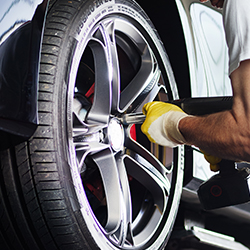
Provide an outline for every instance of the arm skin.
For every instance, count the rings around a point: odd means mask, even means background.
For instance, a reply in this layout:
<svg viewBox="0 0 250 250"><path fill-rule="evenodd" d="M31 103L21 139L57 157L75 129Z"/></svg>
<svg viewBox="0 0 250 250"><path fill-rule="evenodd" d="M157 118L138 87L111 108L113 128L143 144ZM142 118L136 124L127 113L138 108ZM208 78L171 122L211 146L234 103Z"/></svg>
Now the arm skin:
<svg viewBox="0 0 250 250"><path fill-rule="evenodd" d="M210 0L211 1L211 3L214 7L221 8L223 7L224 0ZM208 0L200 0L200 2L204 3L208 1L210 1Z"/></svg>
<svg viewBox="0 0 250 250"><path fill-rule="evenodd" d="M233 106L231 110L210 115L203 117L187 117L182 119L179 124L179 129L188 143L198 147L210 154L222 158L237 161L250 161L250 60L246 60L241 62L239 67L230 75L233 91Z"/></svg>

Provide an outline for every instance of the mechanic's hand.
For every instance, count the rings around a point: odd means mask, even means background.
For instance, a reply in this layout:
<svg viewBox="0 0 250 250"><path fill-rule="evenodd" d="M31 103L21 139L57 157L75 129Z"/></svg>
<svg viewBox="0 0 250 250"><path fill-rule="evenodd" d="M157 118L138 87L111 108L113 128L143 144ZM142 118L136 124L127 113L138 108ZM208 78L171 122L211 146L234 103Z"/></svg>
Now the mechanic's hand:
<svg viewBox="0 0 250 250"><path fill-rule="evenodd" d="M222 8L224 3L224 0L210 0L212 5L218 8ZM210 1L208 0L200 0L200 2L204 3L205 2Z"/></svg>
<svg viewBox="0 0 250 250"><path fill-rule="evenodd" d="M220 167L219 167L218 163L220 163L222 159L218 157L213 156L209 154L204 151L201 150L201 151L204 155L204 157L210 164L210 170L214 172L215 172L219 171Z"/></svg>
<svg viewBox="0 0 250 250"><path fill-rule="evenodd" d="M143 114L147 116L144 122L141 127L142 132L147 136L150 141L158 144L164 146L171 147L175 147L186 142L183 136L180 132L178 128L179 122L180 120L188 115L181 110L178 106L171 104L155 101L157 102L149 102L143 106Z"/></svg>

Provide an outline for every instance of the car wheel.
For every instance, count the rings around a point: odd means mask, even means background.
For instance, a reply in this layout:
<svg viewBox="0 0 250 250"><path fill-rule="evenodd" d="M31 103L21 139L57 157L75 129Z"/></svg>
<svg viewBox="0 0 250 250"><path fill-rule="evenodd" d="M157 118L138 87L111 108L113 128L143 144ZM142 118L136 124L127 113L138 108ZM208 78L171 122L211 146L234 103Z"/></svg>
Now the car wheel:
<svg viewBox="0 0 250 250"><path fill-rule="evenodd" d="M184 160L184 150L182 146L174 150L151 144L140 130L142 121L140 113L143 105L148 101L159 100L165 101L179 97L169 62L161 42L151 22L139 6L133 1L60 0L52 2L46 20L41 56L38 99L39 125L33 137L28 141L1 153L0 196L0 209L1 249L100 249L104 250L115 249L163 249L171 232L178 208L182 187Z"/></svg>

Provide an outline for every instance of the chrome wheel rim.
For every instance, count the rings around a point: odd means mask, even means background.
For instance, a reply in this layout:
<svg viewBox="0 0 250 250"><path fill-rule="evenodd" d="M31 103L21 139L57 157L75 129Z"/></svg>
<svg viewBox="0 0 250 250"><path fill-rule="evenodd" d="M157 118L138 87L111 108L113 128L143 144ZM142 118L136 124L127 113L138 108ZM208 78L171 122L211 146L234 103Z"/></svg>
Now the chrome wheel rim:
<svg viewBox="0 0 250 250"><path fill-rule="evenodd" d="M173 197L176 173L173 164L173 150L150 144L140 130L140 124L134 125L136 118L128 124L123 122L124 115L135 114L141 111L143 104L149 101L156 100L166 101L168 97L161 70L153 50L143 32L126 19L111 15L94 25L78 51L72 64L76 64L78 69L75 73L72 69L68 93L68 109L67 114L71 171L75 188L82 211L86 212L86 203L98 227L112 244L120 249L130 249L143 248L155 241L160 234L168 219L170 208L179 204L173 204ZM80 76L83 71L88 75L88 79Z"/></svg>

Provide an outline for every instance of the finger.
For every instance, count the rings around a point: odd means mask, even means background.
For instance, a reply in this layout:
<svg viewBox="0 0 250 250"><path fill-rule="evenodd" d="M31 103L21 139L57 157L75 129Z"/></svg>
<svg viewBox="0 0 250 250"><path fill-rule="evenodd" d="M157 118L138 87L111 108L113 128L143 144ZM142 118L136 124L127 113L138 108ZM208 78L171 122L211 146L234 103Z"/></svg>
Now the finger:
<svg viewBox="0 0 250 250"><path fill-rule="evenodd" d="M142 109L143 114L146 115L147 115L147 114L150 110L150 108L151 110L153 106L159 106L159 103L161 102L154 101L153 102L149 102L144 105Z"/></svg>
<svg viewBox="0 0 250 250"><path fill-rule="evenodd" d="M220 170L220 169L219 165L215 164L210 164L210 170L214 172L216 172Z"/></svg>
<svg viewBox="0 0 250 250"><path fill-rule="evenodd" d="M211 164L214 165L218 164L221 160L220 158L210 155L204 155L205 159Z"/></svg>
<svg viewBox="0 0 250 250"><path fill-rule="evenodd" d="M144 115L147 115L147 111L150 105L150 103L147 103L143 106L142 111Z"/></svg>

